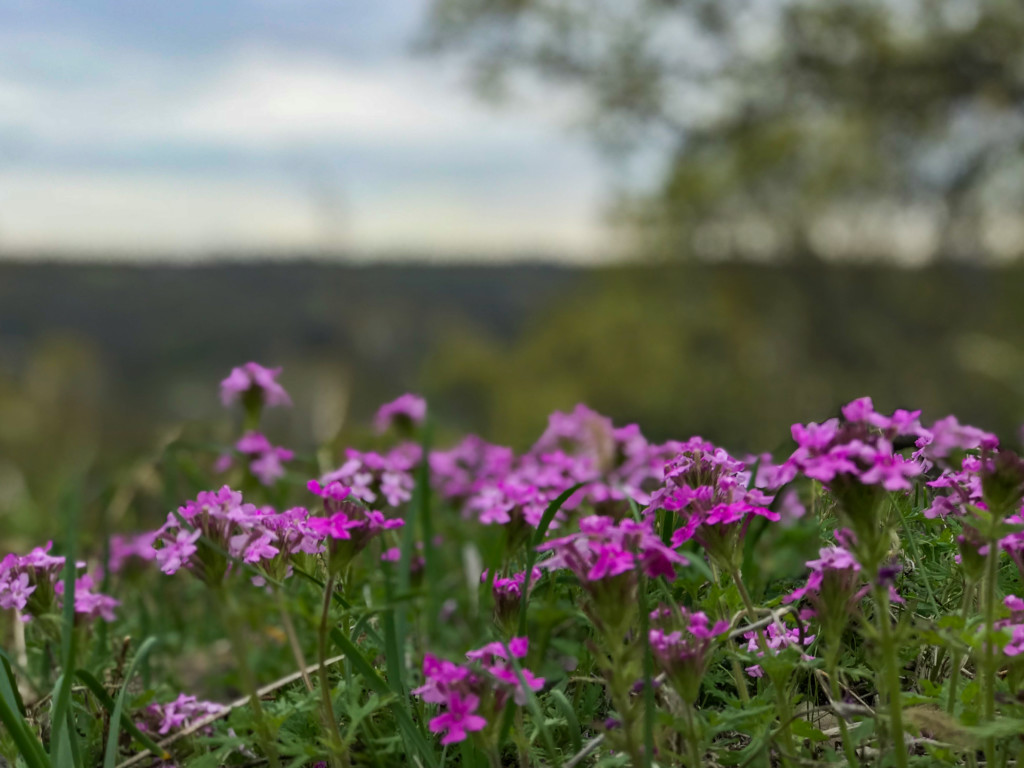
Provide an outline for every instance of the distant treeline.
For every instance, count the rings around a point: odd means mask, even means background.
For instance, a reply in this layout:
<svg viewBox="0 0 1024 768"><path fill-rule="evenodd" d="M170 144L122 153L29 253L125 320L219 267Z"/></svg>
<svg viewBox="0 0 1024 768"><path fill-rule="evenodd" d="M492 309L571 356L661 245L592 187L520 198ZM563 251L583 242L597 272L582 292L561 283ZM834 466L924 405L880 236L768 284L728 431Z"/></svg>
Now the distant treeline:
<svg viewBox="0 0 1024 768"><path fill-rule="evenodd" d="M1024 414L1024 269L944 266L919 270L813 264L774 267L744 264L616 267L584 270L550 267L335 266L307 263L162 267L0 263L0 397L72 399L68 411L94 410L80 428L99 432L102 452L113 452L151 440L155 426L207 416L216 408L216 382L231 366L249 359L286 367L284 381L304 393L305 408L336 409L339 425L365 420L378 402L407 390L425 391L442 423L477 431L493 440L525 445L537 434L549 410L584 401L622 421L638 421L648 434L661 438L701 433L739 450L774 449L780 428L830 412L856 395L872 394L881 408L921 406L933 417L952 412L1013 437ZM310 433L311 415L300 408L282 427L297 444L325 437ZM0 451L28 438L21 429L17 442L0 426Z"/></svg>

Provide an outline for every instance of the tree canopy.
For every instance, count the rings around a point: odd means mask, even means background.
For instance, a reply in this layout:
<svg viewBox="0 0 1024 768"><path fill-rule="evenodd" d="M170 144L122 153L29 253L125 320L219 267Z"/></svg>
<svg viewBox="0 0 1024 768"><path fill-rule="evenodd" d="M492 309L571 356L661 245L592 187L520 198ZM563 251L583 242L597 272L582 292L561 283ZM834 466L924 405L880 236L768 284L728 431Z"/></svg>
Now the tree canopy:
<svg viewBox="0 0 1024 768"><path fill-rule="evenodd" d="M780 260L888 258L914 264L932 259L996 262L1020 256L1024 248L1024 4L1016 0L432 0L423 37L432 50L461 57L481 92L498 95L532 79L578 100L596 139L607 149L644 151L662 146L661 163L649 186L621 196L614 211L634 227L649 253L684 257Z"/></svg>

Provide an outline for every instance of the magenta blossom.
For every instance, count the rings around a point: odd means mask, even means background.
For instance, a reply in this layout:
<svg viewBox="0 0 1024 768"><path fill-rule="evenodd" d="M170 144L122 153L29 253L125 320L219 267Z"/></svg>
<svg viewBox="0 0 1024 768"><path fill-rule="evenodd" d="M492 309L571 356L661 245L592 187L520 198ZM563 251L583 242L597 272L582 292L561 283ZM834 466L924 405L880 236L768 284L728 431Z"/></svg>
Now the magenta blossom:
<svg viewBox="0 0 1024 768"><path fill-rule="evenodd" d="M223 705L199 700L194 696L186 695L182 693L175 700L163 704L151 703L142 713L143 720L136 722L141 731L155 730L158 734L162 736L186 727L205 716L219 714L224 710Z"/></svg>
<svg viewBox="0 0 1024 768"><path fill-rule="evenodd" d="M539 552L553 551L553 556L540 565L546 569L569 569L585 584L615 577L641 568L650 577L664 576L674 579L676 566L688 564L685 559L666 545L653 532L649 523L625 519L617 523L610 517L592 515L581 519L578 533L548 541L537 548Z"/></svg>
<svg viewBox="0 0 1024 768"><path fill-rule="evenodd" d="M765 644L768 649L778 652L790 646L800 647L810 645L815 639L815 635L803 635L799 628L791 628L777 622L768 625L763 635ZM757 632L746 632L743 637L748 640L747 650L752 653L756 651L759 657L764 657L764 651L760 649L761 641ZM755 664L746 668L747 673L753 677L763 677L764 671L760 665ZM806 654L801 654L802 660L809 661L814 658Z"/></svg>
<svg viewBox="0 0 1024 768"><path fill-rule="evenodd" d="M382 405L377 412L374 419L374 426L378 433L386 432L392 425L399 425L410 427L421 424L425 418L427 409L427 404L424 398L411 394L405 394L393 401Z"/></svg>
<svg viewBox="0 0 1024 768"><path fill-rule="evenodd" d="M451 694L445 703L448 710L431 719L429 723L430 730L435 733L443 733L441 744L446 745L462 741L467 738L467 732L483 730L487 725L487 719L475 713L480 702L479 697L473 694L462 695L456 692Z"/></svg>
<svg viewBox="0 0 1024 768"><path fill-rule="evenodd" d="M280 368L270 369L253 362L249 362L232 370L230 375L221 382L221 399L226 406L250 392L256 393L267 406L283 406L291 405L290 397L276 379L281 372Z"/></svg>
<svg viewBox="0 0 1024 768"><path fill-rule="evenodd" d="M527 694L522 682L531 690L538 691L544 686L544 679L536 676L527 668L520 666L517 671L511 660L526 658L529 646L527 637L512 638L508 643L494 642L466 653L468 664L457 664L428 654L424 657L423 668L425 683L411 692L427 702L441 705L442 712L430 721L430 731L443 734L442 743L447 744L465 740L467 732L482 730L500 717L510 696L520 706L525 704Z"/></svg>
<svg viewBox="0 0 1024 768"><path fill-rule="evenodd" d="M649 634L649 643L655 660L679 695L692 706L698 698L701 681L710 662L715 639L729 631L729 622L719 621L712 626L708 617L702 612L689 612L684 608L677 609L662 607L652 612Z"/></svg>

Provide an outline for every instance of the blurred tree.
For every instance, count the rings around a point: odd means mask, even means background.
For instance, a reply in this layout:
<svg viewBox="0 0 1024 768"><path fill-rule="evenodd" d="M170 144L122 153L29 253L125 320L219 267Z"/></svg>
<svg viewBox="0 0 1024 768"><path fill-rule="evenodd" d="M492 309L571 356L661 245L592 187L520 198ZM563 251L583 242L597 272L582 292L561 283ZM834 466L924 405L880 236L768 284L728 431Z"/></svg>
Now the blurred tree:
<svg viewBox="0 0 1024 768"><path fill-rule="evenodd" d="M424 35L428 48L463 55L480 91L496 96L515 88L514 77L524 75L571 90L587 107L587 121L603 145L618 150L663 146L664 168L653 190L623 195L617 210L657 255L794 260L892 258L913 263L931 258L996 261L1021 255L1024 240L1024 4L1017 0L433 0Z"/></svg>
<svg viewBox="0 0 1024 768"><path fill-rule="evenodd" d="M424 379L428 395L445 416L484 426L484 436L522 448L538 437L550 409L568 410L581 401L622 423L636 422L652 439L684 438L696 433L737 450L771 450L782 456L788 444L790 424L837 416L842 403L870 394L880 410L923 408L926 421L954 413L964 421L997 431L1006 444L1016 444L1024 385L1024 326L1019 298L1024 266L988 269L962 265L942 265L918 271L879 265L827 265L811 263L783 267L745 264L623 267L593 272L591 285L569 294L538 317L520 339L505 344L468 331L452 334L427 361Z"/></svg>

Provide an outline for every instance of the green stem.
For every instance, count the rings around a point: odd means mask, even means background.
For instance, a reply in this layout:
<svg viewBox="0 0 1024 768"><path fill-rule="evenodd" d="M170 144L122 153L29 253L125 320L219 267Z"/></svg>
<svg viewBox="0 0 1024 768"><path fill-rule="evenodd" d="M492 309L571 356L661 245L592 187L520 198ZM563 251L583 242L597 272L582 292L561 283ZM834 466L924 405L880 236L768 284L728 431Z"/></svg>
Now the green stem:
<svg viewBox="0 0 1024 768"><path fill-rule="evenodd" d="M247 694L255 723L256 735L260 747L266 756L271 768L280 768L279 759L267 725L254 677L248 661L247 649L242 630L242 622L233 599L227 589L223 586L216 591L225 614L229 642L237 662L243 688Z"/></svg>
<svg viewBox="0 0 1024 768"><path fill-rule="evenodd" d="M957 692L962 663L962 655L957 647L951 653L951 667L950 686L947 703L947 713L953 715L955 711ZM974 584L965 580L961 609L961 618L965 627L969 609L971 596L974 590Z"/></svg>
<svg viewBox="0 0 1024 768"><path fill-rule="evenodd" d="M701 768L701 753L695 723L695 717L694 706L688 701L684 703L684 716L686 721L687 731L687 738L690 764L690 768Z"/></svg>
<svg viewBox="0 0 1024 768"><path fill-rule="evenodd" d="M879 585L874 588L879 614L878 619L882 650L885 684L888 694L891 738L893 742L893 751L897 768L908 768L908 754L905 744L902 718L901 685L897 657L889 614L889 595L887 586Z"/></svg>
<svg viewBox="0 0 1024 768"><path fill-rule="evenodd" d="M306 662L296 630L288 609L288 604L283 591L275 587L274 591L277 598L279 609L286 635L296 663L307 691L312 692L313 687L306 670Z"/></svg>
<svg viewBox="0 0 1024 768"><path fill-rule="evenodd" d="M771 680L776 696L776 702L779 712L781 728L787 752L781 756L783 766L788 763L787 755L796 755L796 750L791 728L792 716L788 701L782 686L778 685L773 676ZM756 621L756 612L751 598L742 580L740 572L736 569L732 569L731 574L736 585L746 610L747 616L750 623ZM766 657L771 653L763 631L757 630L755 634L761 652Z"/></svg>
<svg viewBox="0 0 1024 768"><path fill-rule="evenodd" d="M331 573L327 579L324 589L324 598L318 632L318 674L322 713L327 731L327 740L330 761L332 768L347 768L348 760L338 722L334 712L329 677L326 664L328 643L329 617L336 577Z"/></svg>
<svg viewBox="0 0 1024 768"><path fill-rule="evenodd" d="M996 592L998 573L998 560L1000 549L998 540L990 540L987 558L983 600L984 622L983 660L984 664L983 678L985 695L984 702L984 717L989 724L995 721L995 700L996 668L995 647L993 642L996 605ZM989 736L985 743L986 766L990 768L999 766L995 736Z"/></svg>
<svg viewBox="0 0 1024 768"><path fill-rule="evenodd" d="M826 661L826 672L829 680L830 698L834 704L840 701L842 695L837 672L839 651L841 647L839 643L830 641L827 646ZM846 719L841 712L835 712L838 722L843 750L850 768L856 768L859 763L854 746L850 740Z"/></svg>
<svg viewBox="0 0 1024 768"><path fill-rule="evenodd" d="M750 698L744 671L739 661L736 657L737 649L735 641L731 638L727 641L729 649L730 665L734 680L741 703L745 706L749 704ZM726 609L723 599L719 595L719 609L720 613L723 618L728 618L729 613ZM721 583L717 567L712 561L711 566L715 584Z"/></svg>
<svg viewBox="0 0 1024 768"><path fill-rule="evenodd" d="M620 728L625 740L625 750L630 757L633 766L644 766L642 749L636 737L636 713L629 696L634 682L629 671L635 667L630 662L630 647L624 639L624 633L612 629L606 634L611 651L611 669L608 670L610 694L614 706L622 719Z"/></svg>

